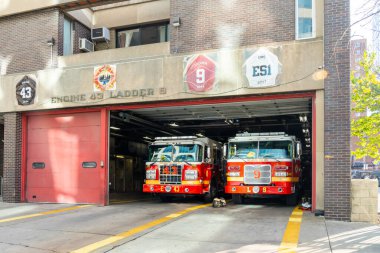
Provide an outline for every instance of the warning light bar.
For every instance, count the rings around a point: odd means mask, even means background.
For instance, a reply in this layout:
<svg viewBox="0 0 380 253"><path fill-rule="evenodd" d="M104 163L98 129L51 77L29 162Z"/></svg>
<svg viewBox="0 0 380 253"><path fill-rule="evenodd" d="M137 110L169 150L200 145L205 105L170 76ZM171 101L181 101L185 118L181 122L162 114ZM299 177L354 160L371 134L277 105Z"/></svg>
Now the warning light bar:
<svg viewBox="0 0 380 253"><path fill-rule="evenodd" d="M195 136L173 136L169 137L156 137L155 140L176 140L191 139L197 139L197 137Z"/></svg>
<svg viewBox="0 0 380 253"><path fill-rule="evenodd" d="M250 133L246 132L242 133L236 134L236 137L240 137L253 136L288 136L288 135L284 133L286 132L274 132L258 133Z"/></svg>

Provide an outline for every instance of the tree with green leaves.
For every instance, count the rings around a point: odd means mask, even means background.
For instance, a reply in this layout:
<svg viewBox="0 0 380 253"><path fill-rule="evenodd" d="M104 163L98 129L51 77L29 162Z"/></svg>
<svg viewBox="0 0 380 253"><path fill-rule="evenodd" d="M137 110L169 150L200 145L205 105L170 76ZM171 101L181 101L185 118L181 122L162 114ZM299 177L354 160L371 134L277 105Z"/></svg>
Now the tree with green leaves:
<svg viewBox="0 0 380 253"><path fill-rule="evenodd" d="M351 153L358 158L362 158L366 156L374 158L376 162L380 161L380 82L378 78L380 68L374 64L375 57L375 53L370 53L372 54L365 53L361 62L360 61L361 70L359 70L360 75L355 76L355 72L352 72L351 76L352 92L352 101L353 103L352 108L353 112L362 114L361 116L352 120L351 125L351 135L359 138L359 141L357 142L358 148Z"/></svg>

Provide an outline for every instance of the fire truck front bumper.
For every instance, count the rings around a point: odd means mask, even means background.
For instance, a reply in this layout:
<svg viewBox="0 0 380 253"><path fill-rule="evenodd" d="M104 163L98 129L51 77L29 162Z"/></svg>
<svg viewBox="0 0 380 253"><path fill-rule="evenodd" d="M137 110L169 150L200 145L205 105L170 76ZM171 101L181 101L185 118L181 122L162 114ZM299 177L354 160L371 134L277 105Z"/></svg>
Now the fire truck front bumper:
<svg viewBox="0 0 380 253"><path fill-rule="evenodd" d="M171 194L176 195L174 194L189 195L197 195L204 194L204 192L203 185L170 185L158 184L160 185L152 184L144 184L143 187L143 192L147 193L164 194Z"/></svg>
<svg viewBox="0 0 380 253"><path fill-rule="evenodd" d="M231 194L237 194L252 195L256 194L263 195L269 194L267 195L288 195L294 193L294 187L273 186L225 186L225 192Z"/></svg>

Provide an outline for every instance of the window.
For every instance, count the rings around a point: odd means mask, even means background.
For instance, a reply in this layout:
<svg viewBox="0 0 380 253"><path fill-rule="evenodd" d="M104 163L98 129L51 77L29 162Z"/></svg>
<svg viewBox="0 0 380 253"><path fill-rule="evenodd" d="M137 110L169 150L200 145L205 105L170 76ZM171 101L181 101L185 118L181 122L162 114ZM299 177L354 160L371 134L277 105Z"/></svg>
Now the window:
<svg viewBox="0 0 380 253"><path fill-rule="evenodd" d="M66 18L64 18L63 37L63 55L69 55L73 54L72 37L73 26L72 21Z"/></svg>
<svg viewBox="0 0 380 253"><path fill-rule="evenodd" d="M303 39L314 38L315 36L315 8L314 1L316 0L296 0L296 39Z"/></svg>
<svg viewBox="0 0 380 253"><path fill-rule="evenodd" d="M116 47L118 48L129 47L148 44L158 43L162 42L166 42L169 40L168 35L168 22L164 23L156 24L136 27L128 29L118 30L117 33L117 43Z"/></svg>

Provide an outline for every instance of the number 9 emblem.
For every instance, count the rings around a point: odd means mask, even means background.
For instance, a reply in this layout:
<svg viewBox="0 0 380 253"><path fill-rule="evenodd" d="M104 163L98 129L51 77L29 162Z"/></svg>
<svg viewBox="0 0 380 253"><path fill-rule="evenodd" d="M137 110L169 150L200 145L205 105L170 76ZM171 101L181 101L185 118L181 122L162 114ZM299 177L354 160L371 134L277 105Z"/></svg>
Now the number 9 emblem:
<svg viewBox="0 0 380 253"><path fill-rule="evenodd" d="M184 81L187 85L187 89L191 91L199 92L203 92L211 90L214 86L215 82L215 75L216 65L214 61L210 58L204 55L198 55L187 60L184 72Z"/></svg>

